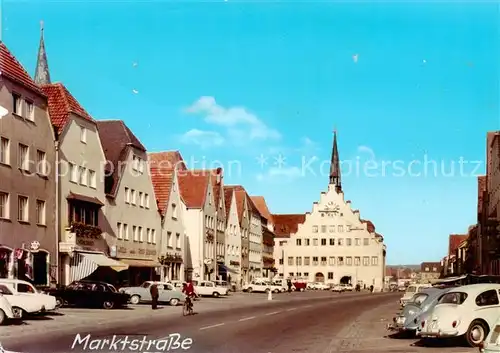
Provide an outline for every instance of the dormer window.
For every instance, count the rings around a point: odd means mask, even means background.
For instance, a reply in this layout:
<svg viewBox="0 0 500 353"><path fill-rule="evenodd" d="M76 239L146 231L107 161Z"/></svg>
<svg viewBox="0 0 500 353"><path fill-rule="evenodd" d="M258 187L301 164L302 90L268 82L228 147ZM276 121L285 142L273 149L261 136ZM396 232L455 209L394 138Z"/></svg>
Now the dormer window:
<svg viewBox="0 0 500 353"><path fill-rule="evenodd" d="M87 141L87 129L85 127L81 126L80 127L80 140L82 143L86 143Z"/></svg>
<svg viewBox="0 0 500 353"><path fill-rule="evenodd" d="M134 155L133 157L133 161L132 168L133 170L138 172L141 173L143 172L143 166L142 159L139 157Z"/></svg>

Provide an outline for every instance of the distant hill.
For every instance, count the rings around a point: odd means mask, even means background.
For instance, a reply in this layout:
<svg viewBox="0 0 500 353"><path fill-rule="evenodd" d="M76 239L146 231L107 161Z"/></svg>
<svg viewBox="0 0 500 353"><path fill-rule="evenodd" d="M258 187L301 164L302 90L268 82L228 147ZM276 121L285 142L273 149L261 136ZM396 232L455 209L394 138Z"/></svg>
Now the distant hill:
<svg viewBox="0 0 500 353"><path fill-rule="evenodd" d="M401 264L403 265L386 265L386 268L402 269L419 270L420 270L420 264L416 265L412 264L405 265Z"/></svg>

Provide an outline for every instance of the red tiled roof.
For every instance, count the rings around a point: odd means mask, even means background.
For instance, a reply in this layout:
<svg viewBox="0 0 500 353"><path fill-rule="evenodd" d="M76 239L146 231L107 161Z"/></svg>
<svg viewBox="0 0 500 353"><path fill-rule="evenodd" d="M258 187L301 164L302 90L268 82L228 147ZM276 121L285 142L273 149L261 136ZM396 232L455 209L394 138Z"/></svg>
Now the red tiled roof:
<svg viewBox="0 0 500 353"><path fill-rule="evenodd" d="M249 210L251 206L248 202L249 197L245 189L240 185L228 185L224 186L225 191L226 190L234 190L234 196L236 199L236 201L238 217L240 224L240 226L243 218L243 213L245 209L245 202L247 205L247 210Z"/></svg>
<svg viewBox="0 0 500 353"><path fill-rule="evenodd" d="M44 92L39 88L24 68L11 52L8 49L4 43L0 41L0 76L5 76L10 80L16 83L21 85L30 90L43 96L45 96Z"/></svg>
<svg viewBox="0 0 500 353"><path fill-rule="evenodd" d="M369 220L367 220L361 219L361 222L367 224L367 230L371 233L375 232L375 227L373 223Z"/></svg>
<svg viewBox="0 0 500 353"><path fill-rule="evenodd" d="M146 149L139 140L125 124L122 120L105 120L96 122L101 143L107 161L105 169L113 174L108 174L112 178L107 181L105 188L105 193L113 197L116 195L117 187L119 183L119 179L123 174L121 168L125 166L128 156L129 147L133 147L145 153Z"/></svg>
<svg viewBox="0 0 500 353"><path fill-rule="evenodd" d="M71 94L62 83L54 83L56 84L43 85L41 88L48 98L48 111L53 125L57 128L57 132L60 134L69 120L70 114L71 113L75 114L91 122L95 122L95 121Z"/></svg>
<svg viewBox="0 0 500 353"><path fill-rule="evenodd" d="M155 196L160 214L164 217L169 199L172 188L174 177L174 172L168 173L160 173L158 168L152 167L150 169L152 182L154 188Z"/></svg>
<svg viewBox="0 0 500 353"><path fill-rule="evenodd" d="M478 206L477 204L478 209L478 213L482 213L483 209L483 202L484 192L486 192L487 188L487 177L485 176L478 176Z"/></svg>
<svg viewBox="0 0 500 353"><path fill-rule="evenodd" d="M454 255L459 246L463 241L467 239L468 235L460 234L450 234L449 239L449 249L448 254L450 255Z"/></svg>
<svg viewBox="0 0 500 353"><path fill-rule="evenodd" d="M182 172L178 175L179 184L179 188L181 196L187 208L202 208L205 204L207 189L209 185L209 175L205 173L200 174L192 171L187 170Z"/></svg>
<svg viewBox="0 0 500 353"><path fill-rule="evenodd" d="M179 151L165 151L163 152L152 152L148 153L149 159L150 164L160 164L159 167L163 170L172 170L177 167L178 170L183 171L188 170L182 156Z"/></svg>
<svg viewBox="0 0 500 353"><path fill-rule="evenodd" d="M226 216L226 220L230 219L229 218L230 209L232 201L233 193L234 190L225 186L224 187L224 194L225 206Z"/></svg>
<svg viewBox="0 0 500 353"><path fill-rule="evenodd" d="M221 168L217 168L215 169L196 169L192 170L192 172L200 175L205 175L210 177L212 186L213 187L214 199L217 207L219 206L221 195L222 183L223 173L223 169Z"/></svg>
<svg viewBox="0 0 500 353"><path fill-rule="evenodd" d="M269 222L273 222L270 212L268 208L264 197L262 196L252 196L250 197L257 209L263 218L264 217Z"/></svg>
<svg viewBox="0 0 500 353"><path fill-rule="evenodd" d="M274 230L276 238L280 238L289 237L291 233L296 233L298 230L298 225L305 222L305 214L272 214L271 216L274 222Z"/></svg>

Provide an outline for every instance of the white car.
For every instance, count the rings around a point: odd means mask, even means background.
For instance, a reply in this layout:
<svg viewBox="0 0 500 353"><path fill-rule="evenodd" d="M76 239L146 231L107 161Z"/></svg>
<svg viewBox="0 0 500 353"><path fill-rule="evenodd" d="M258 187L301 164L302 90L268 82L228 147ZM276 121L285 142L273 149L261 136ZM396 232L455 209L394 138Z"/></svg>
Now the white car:
<svg viewBox="0 0 500 353"><path fill-rule="evenodd" d="M54 311L57 307L56 297L45 294L39 291L30 283L26 281L15 279L0 279L0 284L7 286L12 293L12 295L6 295L6 298L10 303L14 309L20 308L23 313L33 314L34 313L43 313L49 311Z"/></svg>
<svg viewBox="0 0 500 353"><path fill-rule="evenodd" d="M354 287L350 284L342 284L344 285L340 285L343 287L344 291L350 291L350 292L354 291Z"/></svg>
<svg viewBox="0 0 500 353"><path fill-rule="evenodd" d="M18 309L15 311L10 303L7 299L7 297L13 295L12 291L10 291L8 287L0 284L0 325L5 324L7 320L12 319L20 319L22 316L22 311Z"/></svg>
<svg viewBox="0 0 500 353"><path fill-rule="evenodd" d="M334 285L331 290L333 292L338 292L340 293L345 291L345 290L344 286L343 286L339 284L335 285Z"/></svg>
<svg viewBox="0 0 500 353"><path fill-rule="evenodd" d="M273 289L269 283L262 281L257 281L255 280L250 283L244 286L242 290L249 293L255 292L259 293L267 293L273 291Z"/></svg>
<svg viewBox="0 0 500 353"><path fill-rule="evenodd" d="M487 353L499 353L500 351L500 317L499 317L494 325L493 329L491 330L489 334L484 341L484 342L479 345L480 349L480 352Z"/></svg>
<svg viewBox="0 0 500 353"><path fill-rule="evenodd" d="M422 337L453 337L464 336L468 344L473 347L477 347L481 345L484 340L492 330L499 316L500 308L500 301L499 296L500 288L500 284L488 284L475 284L454 288L442 296L426 320L422 322L422 328L418 330L418 335Z"/></svg>
<svg viewBox="0 0 500 353"><path fill-rule="evenodd" d="M279 284L272 282L267 282L267 283L270 287L272 292L275 293L281 293L286 291L286 289Z"/></svg>
<svg viewBox="0 0 500 353"><path fill-rule="evenodd" d="M413 284L408 286L405 293L401 299L400 300L400 306L403 308L406 304L406 303L410 301L416 293L420 292L425 289L431 287L431 285L429 284Z"/></svg>
<svg viewBox="0 0 500 353"><path fill-rule="evenodd" d="M314 283L314 289L319 290L329 290L330 288L330 286L324 283L319 282L315 282L317 283Z"/></svg>
<svg viewBox="0 0 500 353"><path fill-rule="evenodd" d="M198 281L200 282L195 285L194 284L195 293L200 296L211 296L215 297L224 296L228 295L228 288L217 286L214 282L210 281Z"/></svg>

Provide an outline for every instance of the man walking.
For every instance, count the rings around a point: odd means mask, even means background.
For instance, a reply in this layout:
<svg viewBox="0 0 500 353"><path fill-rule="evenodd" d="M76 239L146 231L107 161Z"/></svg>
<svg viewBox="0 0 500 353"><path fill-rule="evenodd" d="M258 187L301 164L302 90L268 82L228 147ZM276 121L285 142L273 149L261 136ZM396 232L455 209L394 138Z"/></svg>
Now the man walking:
<svg viewBox="0 0 500 353"><path fill-rule="evenodd" d="M150 292L152 300L152 308L153 310L157 309L158 303L159 293L157 285L153 283L150 287Z"/></svg>

